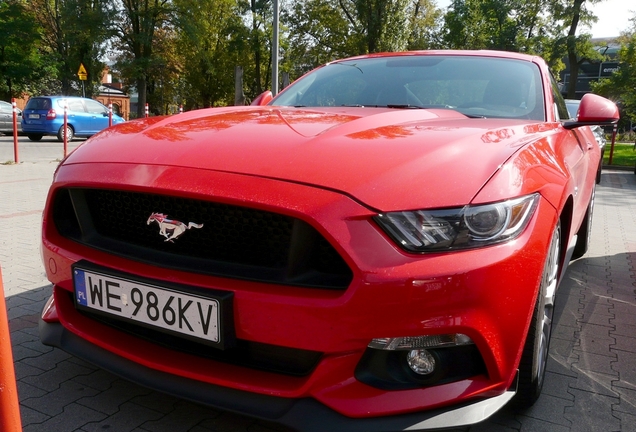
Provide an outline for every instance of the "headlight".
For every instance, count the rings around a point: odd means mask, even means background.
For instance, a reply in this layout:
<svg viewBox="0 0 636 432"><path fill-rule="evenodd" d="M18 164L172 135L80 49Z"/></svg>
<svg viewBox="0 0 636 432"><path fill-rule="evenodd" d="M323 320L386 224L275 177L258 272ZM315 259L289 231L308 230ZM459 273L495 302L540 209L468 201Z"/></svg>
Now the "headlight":
<svg viewBox="0 0 636 432"><path fill-rule="evenodd" d="M425 210L394 212L379 214L374 219L399 246L410 252L434 252L474 248L504 242L515 238L523 231L535 210L539 197L538 193L527 196L496 203L441 210Z"/></svg>

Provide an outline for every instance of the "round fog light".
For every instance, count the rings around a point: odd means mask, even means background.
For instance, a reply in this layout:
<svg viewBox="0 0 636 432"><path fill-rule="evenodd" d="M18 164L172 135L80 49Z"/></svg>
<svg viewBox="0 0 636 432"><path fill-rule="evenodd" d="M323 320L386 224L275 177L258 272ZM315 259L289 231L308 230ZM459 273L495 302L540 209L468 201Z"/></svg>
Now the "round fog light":
<svg viewBox="0 0 636 432"><path fill-rule="evenodd" d="M410 368L416 373L420 375L427 375L432 373L435 369L436 363L435 359L428 350L422 349L418 350L412 350L408 352L407 358L407 362Z"/></svg>

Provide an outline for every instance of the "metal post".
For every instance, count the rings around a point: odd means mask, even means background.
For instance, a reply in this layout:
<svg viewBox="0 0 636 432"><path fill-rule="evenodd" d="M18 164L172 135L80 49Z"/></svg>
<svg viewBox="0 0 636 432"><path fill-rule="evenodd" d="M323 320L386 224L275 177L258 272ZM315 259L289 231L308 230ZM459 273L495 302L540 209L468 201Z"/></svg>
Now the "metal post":
<svg viewBox="0 0 636 432"><path fill-rule="evenodd" d="M68 149L68 106L67 101L65 98L63 101L64 106L63 123L63 146L64 158L66 158Z"/></svg>
<svg viewBox="0 0 636 432"><path fill-rule="evenodd" d="M145 105L145 116L146 118L149 117L149 105L147 102Z"/></svg>
<svg viewBox="0 0 636 432"><path fill-rule="evenodd" d="M108 104L109 116L109 121L108 126L111 127L112 125L112 115L113 117L112 103L110 103Z"/></svg>
<svg viewBox="0 0 636 432"><path fill-rule="evenodd" d="M273 0L274 15L273 20L273 30L272 53L272 93L274 96L277 95L279 86L278 82L278 78L279 72L278 73L279 59L279 0Z"/></svg>
<svg viewBox="0 0 636 432"><path fill-rule="evenodd" d="M612 138L611 142L610 153L608 163L608 165L612 165L613 156L615 144L615 140L616 138L618 125L614 123L612 134Z"/></svg>
<svg viewBox="0 0 636 432"><path fill-rule="evenodd" d="M14 150L14 160L16 164L19 163L19 152L18 145L17 122L17 109L16 102L15 98L12 98L13 123L13 128Z"/></svg>

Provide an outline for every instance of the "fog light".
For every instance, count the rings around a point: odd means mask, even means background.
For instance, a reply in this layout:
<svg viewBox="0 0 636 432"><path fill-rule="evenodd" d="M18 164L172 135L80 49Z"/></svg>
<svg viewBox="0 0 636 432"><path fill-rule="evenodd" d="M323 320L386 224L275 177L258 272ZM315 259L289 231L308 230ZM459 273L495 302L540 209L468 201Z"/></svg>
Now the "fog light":
<svg viewBox="0 0 636 432"><path fill-rule="evenodd" d="M427 375L432 373L435 369L436 363L435 359L428 350L422 349L418 350L412 350L408 352L407 358L407 362L411 370L416 373L420 375Z"/></svg>

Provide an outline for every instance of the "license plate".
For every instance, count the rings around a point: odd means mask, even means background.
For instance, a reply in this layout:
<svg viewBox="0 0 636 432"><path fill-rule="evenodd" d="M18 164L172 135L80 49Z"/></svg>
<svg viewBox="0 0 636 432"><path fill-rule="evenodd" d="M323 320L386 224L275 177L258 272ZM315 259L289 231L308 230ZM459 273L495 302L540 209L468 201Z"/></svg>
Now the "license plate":
<svg viewBox="0 0 636 432"><path fill-rule="evenodd" d="M225 331L222 327L223 298L206 297L113 275L75 266L73 270L75 293L75 301L78 308L83 308L122 320L135 322L158 330L213 344L223 348L227 343L221 338Z"/></svg>
<svg viewBox="0 0 636 432"><path fill-rule="evenodd" d="M29 114L28 117L30 119L39 119L40 117L40 115L38 114Z"/></svg>

